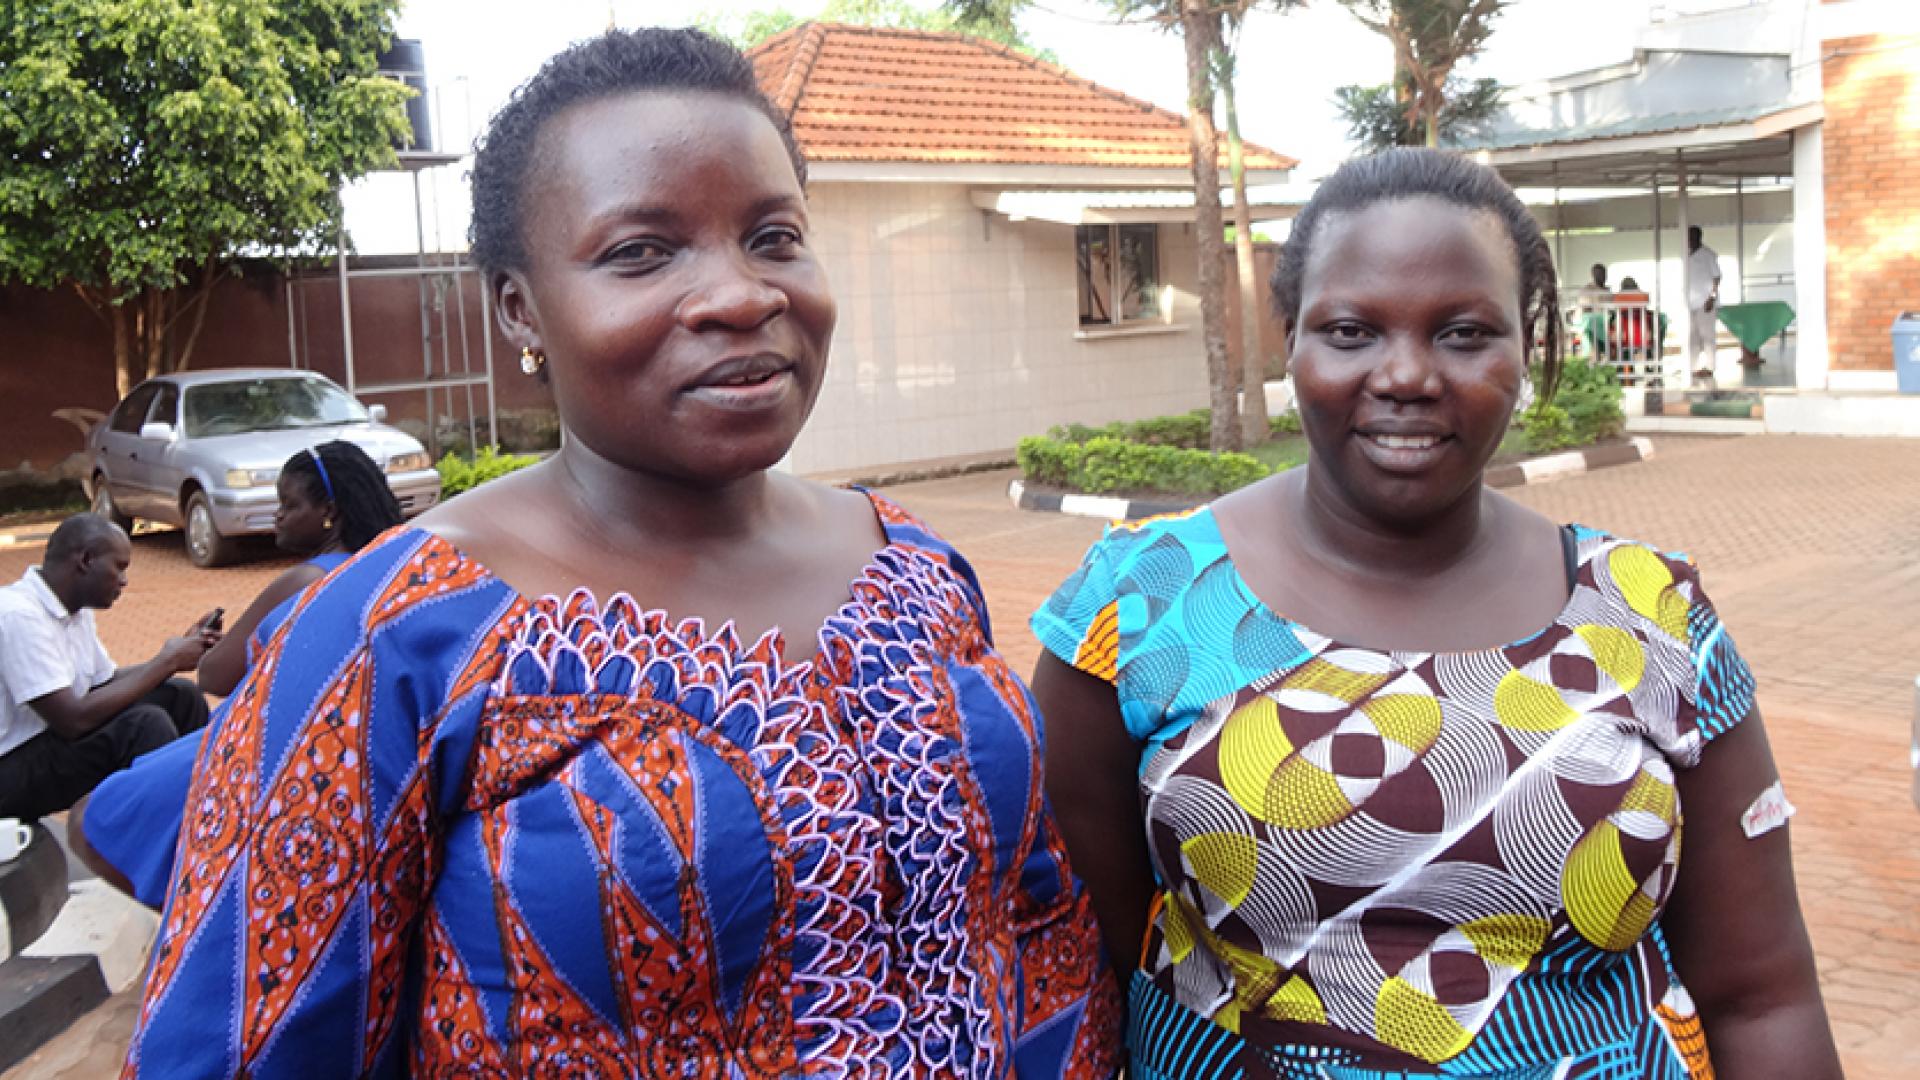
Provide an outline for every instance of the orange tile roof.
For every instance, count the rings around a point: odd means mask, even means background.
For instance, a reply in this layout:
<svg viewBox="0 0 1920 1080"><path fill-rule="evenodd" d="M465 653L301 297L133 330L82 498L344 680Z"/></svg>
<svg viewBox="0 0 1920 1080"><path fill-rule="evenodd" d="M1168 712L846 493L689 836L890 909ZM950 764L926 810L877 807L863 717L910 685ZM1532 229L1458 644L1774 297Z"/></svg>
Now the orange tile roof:
<svg viewBox="0 0 1920 1080"><path fill-rule="evenodd" d="M888 162L1166 168L1189 168L1189 144L1185 118L994 43L965 35L811 22L788 30L749 51L763 89L791 117L796 134L809 159L816 162ZM1296 160L1248 142L1245 161L1251 169L1290 169Z"/></svg>

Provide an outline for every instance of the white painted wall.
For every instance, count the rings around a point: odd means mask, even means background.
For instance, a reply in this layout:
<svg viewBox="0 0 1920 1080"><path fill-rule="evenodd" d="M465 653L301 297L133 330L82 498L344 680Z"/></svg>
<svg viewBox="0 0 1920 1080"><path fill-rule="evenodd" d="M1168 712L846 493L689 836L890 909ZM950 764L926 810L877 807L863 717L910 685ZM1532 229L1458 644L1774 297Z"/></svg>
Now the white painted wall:
<svg viewBox="0 0 1920 1080"><path fill-rule="evenodd" d="M1160 226L1161 271L1172 288L1172 332L1078 341L1072 227L982 215L963 184L815 182L809 191L814 246L830 277L839 312L826 381L811 421L792 452L787 466L806 474L1011 448L1019 438L1067 421L1097 423L1184 411L1206 404L1206 383L1197 296L1195 239L1190 225Z"/></svg>
<svg viewBox="0 0 1920 1080"><path fill-rule="evenodd" d="M1795 385L1802 391L1826 389L1831 365L1827 336L1827 270L1823 127L1816 123L1796 132L1793 157L1795 174L1794 197L1795 237L1794 269L1799 300L1796 306L1798 336L1795 364Z"/></svg>

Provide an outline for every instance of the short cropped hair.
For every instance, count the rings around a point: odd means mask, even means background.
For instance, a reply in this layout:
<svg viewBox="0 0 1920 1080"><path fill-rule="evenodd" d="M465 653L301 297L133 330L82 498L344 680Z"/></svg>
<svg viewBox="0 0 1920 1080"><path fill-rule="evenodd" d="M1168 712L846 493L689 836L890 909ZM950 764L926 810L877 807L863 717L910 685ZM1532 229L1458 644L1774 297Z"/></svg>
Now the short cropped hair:
<svg viewBox="0 0 1920 1080"><path fill-rule="evenodd" d="M576 105L631 92L700 92L734 98L764 113L780 135L802 188L806 184L807 167L786 115L772 103L758 84L751 62L734 46L692 28L644 28L628 31L615 30L567 49L548 60L493 118L477 150L472 176L473 209L470 230L471 257L489 277L500 271L525 269L524 218L525 187L540 132L553 117Z"/></svg>
<svg viewBox="0 0 1920 1080"><path fill-rule="evenodd" d="M102 516L89 512L83 512L65 519L54 531L48 540L43 559L46 564L58 564L84 554L98 554L117 539L125 536L123 530Z"/></svg>

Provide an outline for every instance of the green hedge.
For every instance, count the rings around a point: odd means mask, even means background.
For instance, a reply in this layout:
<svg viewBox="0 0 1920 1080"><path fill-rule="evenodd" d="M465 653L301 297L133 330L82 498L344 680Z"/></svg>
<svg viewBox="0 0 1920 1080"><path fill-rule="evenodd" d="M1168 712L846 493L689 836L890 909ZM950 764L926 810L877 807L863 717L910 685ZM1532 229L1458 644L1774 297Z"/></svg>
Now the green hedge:
<svg viewBox="0 0 1920 1080"><path fill-rule="evenodd" d="M1622 402L1624 392L1613 367L1571 357L1563 365L1557 390L1552 401L1540 401L1522 417L1529 451L1539 453L1574 446L1582 446L1617 436L1624 431L1625 419ZM1541 370L1535 367L1536 387L1542 378Z"/></svg>
<svg viewBox="0 0 1920 1080"><path fill-rule="evenodd" d="M534 455L501 454L493 446L483 447L472 459L450 454L442 457L436 464L442 483L442 498L450 498L501 476L538 463L541 459Z"/></svg>
<svg viewBox="0 0 1920 1080"><path fill-rule="evenodd" d="M1172 447L1204 451L1209 447L1210 415L1206 409L1186 413L1128 422L1117 422L1098 427L1075 423L1051 428L1046 437L1058 441L1082 444L1098 438L1111 438L1142 445ZM1290 413L1270 420L1270 430L1274 435L1297 434L1300 430L1297 415Z"/></svg>
<svg viewBox="0 0 1920 1080"><path fill-rule="evenodd" d="M1217 453L1162 445L1147 445L1101 435L1081 442L1032 435L1021 440L1017 451L1018 463L1030 481L1091 493L1122 491L1154 491L1180 494L1213 495L1237 489L1270 475L1270 470L1255 458L1241 453Z"/></svg>

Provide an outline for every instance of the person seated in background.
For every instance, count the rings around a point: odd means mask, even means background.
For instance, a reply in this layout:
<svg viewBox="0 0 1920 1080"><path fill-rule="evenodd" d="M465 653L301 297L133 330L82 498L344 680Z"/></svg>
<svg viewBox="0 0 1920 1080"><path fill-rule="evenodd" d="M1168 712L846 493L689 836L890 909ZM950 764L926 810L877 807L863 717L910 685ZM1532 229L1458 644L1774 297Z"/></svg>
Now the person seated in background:
<svg viewBox="0 0 1920 1080"><path fill-rule="evenodd" d="M1650 361L1657 358L1664 338L1665 315L1657 315L1650 307L1651 299L1632 276L1622 278L1620 291L1612 297L1620 307L1609 318L1609 335L1621 360Z"/></svg>
<svg viewBox="0 0 1920 1080"><path fill-rule="evenodd" d="M1590 283L1575 290L1574 306L1568 311L1568 324L1576 352L1584 349L1587 355L1596 358L1606 359L1608 352L1607 315L1597 309L1614 297L1607 285L1608 271L1604 264L1598 263L1592 265Z"/></svg>
<svg viewBox="0 0 1920 1080"><path fill-rule="evenodd" d="M193 670L205 652L221 640L218 609L205 615L180 636L170 638L149 661L118 669L98 637L92 610L112 607L126 586L132 551L127 533L100 516L84 512L64 520L50 538L40 566L30 567L16 583L0 589L0 816L30 819L65 810L108 776L130 765L137 757L202 728L209 717L205 699L194 683L174 676Z"/></svg>
<svg viewBox="0 0 1920 1080"><path fill-rule="evenodd" d="M403 514L379 466L354 443L338 440L294 454L283 466L277 482L278 506L274 521L276 543L283 551L309 556L308 560L284 572L262 591L232 628L229 638L203 655L197 673L203 691L224 698L241 683L254 657L291 610L287 603L388 529L404 522Z"/></svg>
<svg viewBox="0 0 1920 1080"><path fill-rule="evenodd" d="M1608 286L1608 270L1604 264L1596 263L1590 269L1591 278L1589 283L1576 290L1577 302L1586 307L1592 307L1604 300L1611 299L1613 295Z"/></svg>
<svg viewBox="0 0 1920 1080"><path fill-rule="evenodd" d="M224 639L201 657L198 676L203 691L225 697L243 682L255 658L296 607L303 592L388 529L403 522L402 512L379 466L352 442L334 441L296 454L283 465L277 484L279 503L275 516L275 540L281 549L311 557L280 575L260 593ZM101 878L149 906L158 908L164 899L193 770L202 738L181 741L141 759L131 768L110 777L73 809L68 832L73 852Z"/></svg>

